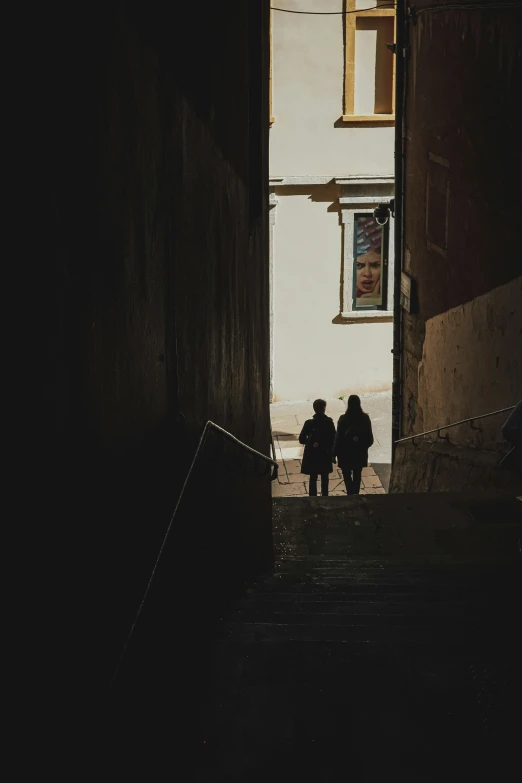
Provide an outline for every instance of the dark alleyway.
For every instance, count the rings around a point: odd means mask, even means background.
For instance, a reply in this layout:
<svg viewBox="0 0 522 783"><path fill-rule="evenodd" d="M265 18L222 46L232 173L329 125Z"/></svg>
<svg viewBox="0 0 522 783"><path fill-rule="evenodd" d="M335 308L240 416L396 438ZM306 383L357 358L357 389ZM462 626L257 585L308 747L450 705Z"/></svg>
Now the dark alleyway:
<svg viewBox="0 0 522 783"><path fill-rule="evenodd" d="M46 695L18 701L25 715L17 727L41 776L61 762L78 740L90 746L75 755L63 779L80 780L100 741L90 735L105 720L107 743L115 752L113 781L299 779L339 779L335 767L365 772L357 780L401 771L404 780L447 780L458 761L465 781L490 762L508 765L520 727L510 705L519 695L520 522L498 519L499 505L479 515L467 496L408 496L276 502L276 571L233 607L214 634L215 609L228 606L233 587L252 579L271 558L271 495L268 475L216 438L205 452L172 530L150 605L117 689L106 693L155 565L205 425L209 420L264 456L270 449L269 105L270 9L268 0L195 3L108 3L88 9L50 2L14 19L10 77L18 97L9 116L18 140L11 157L23 166L17 178L23 196L11 198L21 220L14 227L15 264L21 276L13 333L22 373L9 373L20 406L8 415L18 427L13 464L25 540L19 556L26 581L29 652L37 660L35 679ZM393 421L395 437L512 405L522 386L520 339L520 120L512 105L521 83L520 9L472 11L420 0L418 14L408 16L409 3L398 3L397 116L396 269L414 282L411 309L397 312ZM494 426L462 430L451 448L502 455ZM438 451L409 450L403 463L404 486L411 486L413 467L430 478ZM469 487L469 463L450 474L456 489ZM47 769L31 743L34 732L52 757ZM36 595L42 632L30 620ZM110 777L104 761L93 779Z"/></svg>

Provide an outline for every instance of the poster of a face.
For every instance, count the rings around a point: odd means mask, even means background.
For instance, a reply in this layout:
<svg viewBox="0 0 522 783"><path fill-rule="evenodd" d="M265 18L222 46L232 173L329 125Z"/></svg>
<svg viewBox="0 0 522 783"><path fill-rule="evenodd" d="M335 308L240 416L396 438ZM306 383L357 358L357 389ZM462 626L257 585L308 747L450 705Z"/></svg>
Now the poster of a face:
<svg viewBox="0 0 522 783"><path fill-rule="evenodd" d="M356 218L355 229L356 229L355 244L356 300L356 306L367 307L374 307L382 305L382 249L383 227L377 223L374 217L370 215L361 215Z"/></svg>

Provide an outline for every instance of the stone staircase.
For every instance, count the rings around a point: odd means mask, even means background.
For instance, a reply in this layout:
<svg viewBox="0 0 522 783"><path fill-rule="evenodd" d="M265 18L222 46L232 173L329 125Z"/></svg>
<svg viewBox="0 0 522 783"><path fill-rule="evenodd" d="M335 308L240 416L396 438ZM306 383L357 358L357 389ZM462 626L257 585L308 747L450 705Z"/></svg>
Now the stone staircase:
<svg viewBox="0 0 522 783"><path fill-rule="evenodd" d="M522 559L520 549L522 505L516 498L491 493L480 498L462 493L331 498L278 499L274 501L274 536L277 560L273 573L252 587L222 619L212 647L213 691L205 706L201 724L196 780L249 782L261 780L374 781L397 778L406 781L512 780L515 774L521 731L521 635Z"/></svg>

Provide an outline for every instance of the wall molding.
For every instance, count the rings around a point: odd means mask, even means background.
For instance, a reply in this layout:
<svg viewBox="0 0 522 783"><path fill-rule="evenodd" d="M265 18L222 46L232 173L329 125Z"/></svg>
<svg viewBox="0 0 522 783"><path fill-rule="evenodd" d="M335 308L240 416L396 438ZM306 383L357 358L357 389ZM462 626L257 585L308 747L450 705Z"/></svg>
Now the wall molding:
<svg viewBox="0 0 522 783"><path fill-rule="evenodd" d="M335 184L335 177L328 175L321 176L315 175L293 175L295 176L279 177L269 177L269 183L271 187L297 186L306 185L316 185Z"/></svg>
<svg viewBox="0 0 522 783"><path fill-rule="evenodd" d="M394 186L394 174L388 175L357 175L346 177L336 177L335 180L337 185L359 185L363 186L381 184Z"/></svg>
<svg viewBox="0 0 522 783"><path fill-rule="evenodd" d="M340 198L339 201L341 208L352 205L362 204L367 205L377 205L380 203L389 203L394 194L387 194L382 196L377 195L371 196L352 196Z"/></svg>
<svg viewBox="0 0 522 783"><path fill-rule="evenodd" d="M270 176L269 181L270 187L287 187L307 185L325 185L329 184L336 185L358 185L363 186L383 184L381 185L394 184L394 176L390 174L378 175L351 175L347 176L325 175L315 175L301 174L303 175L279 176Z"/></svg>

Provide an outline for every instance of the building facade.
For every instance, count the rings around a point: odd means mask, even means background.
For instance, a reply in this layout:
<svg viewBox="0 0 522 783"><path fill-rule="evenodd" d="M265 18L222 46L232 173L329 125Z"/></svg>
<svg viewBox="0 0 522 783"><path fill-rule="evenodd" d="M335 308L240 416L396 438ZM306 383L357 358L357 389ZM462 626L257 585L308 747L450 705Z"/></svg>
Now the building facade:
<svg viewBox="0 0 522 783"><path fill-rule="evenodd" d="M394 192L394 64L395 13L390 3L367 0L306 0L286 0L279 5L288 11L324 12L320 15L272 11L271 60L270 175L271 359L271 399L279 401L386 391L392 386L393 280L393 218L383 227L374 220L373 209L380 203L390 202Z"/></svg>

